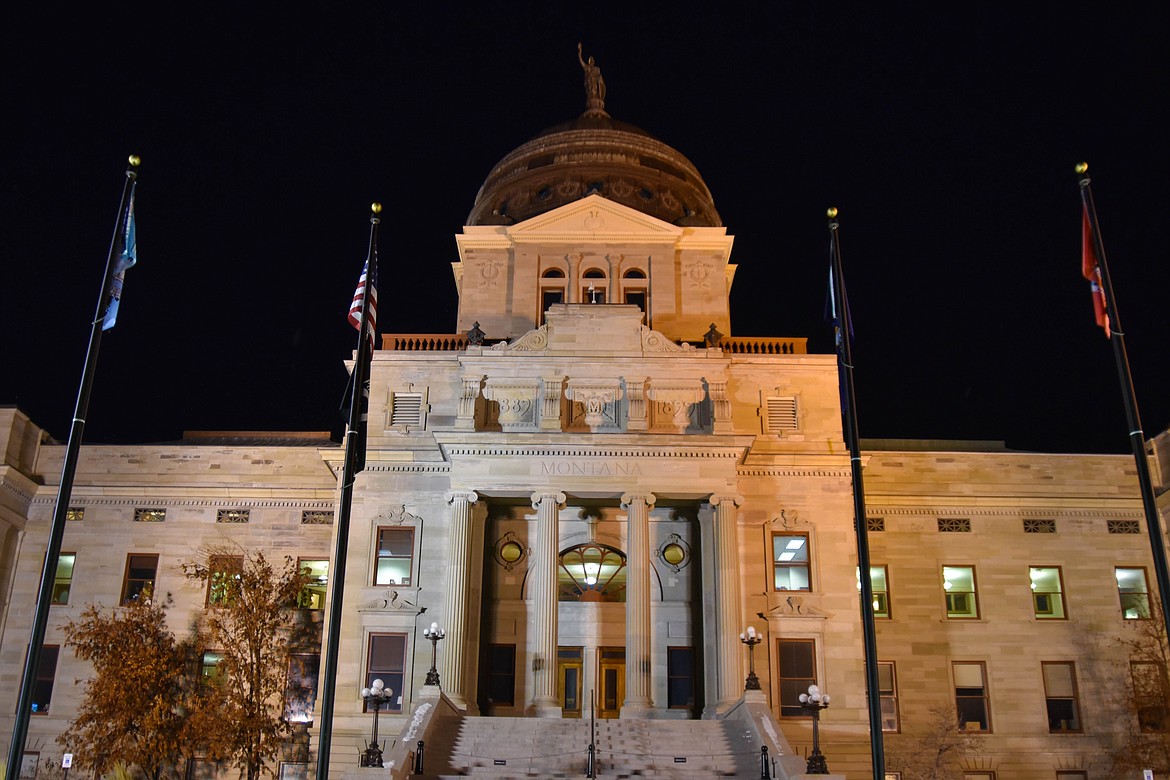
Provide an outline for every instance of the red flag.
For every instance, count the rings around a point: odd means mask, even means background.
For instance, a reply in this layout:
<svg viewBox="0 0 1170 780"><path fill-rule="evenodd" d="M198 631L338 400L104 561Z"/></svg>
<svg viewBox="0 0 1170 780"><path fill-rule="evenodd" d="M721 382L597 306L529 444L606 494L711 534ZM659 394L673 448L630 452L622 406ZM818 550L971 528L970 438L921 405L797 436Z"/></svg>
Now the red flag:
<svg viewBox="0 0 1170 780"><path fill-rule="evenodd" d="M370 299L366 315L366 323L369 342L372 350L375 344L376 334L377 300L377 259L375 254L372 263L368 260L362 270L359 282L354 294L347 318L349 323L355 328L361 328L360 320L367 292Z"/></svg>
<svg viewBox="0 0 1170 780"><path fill-rule="evenodd" d="M1083 211L1082 230L1082 274L1090 283L1096 321L1099 326L1103 328L1107 338L1111 337L1111 333L1102 281L1100 266L1096 254L1092 229L1087 209L1086 207Z"/></svg>

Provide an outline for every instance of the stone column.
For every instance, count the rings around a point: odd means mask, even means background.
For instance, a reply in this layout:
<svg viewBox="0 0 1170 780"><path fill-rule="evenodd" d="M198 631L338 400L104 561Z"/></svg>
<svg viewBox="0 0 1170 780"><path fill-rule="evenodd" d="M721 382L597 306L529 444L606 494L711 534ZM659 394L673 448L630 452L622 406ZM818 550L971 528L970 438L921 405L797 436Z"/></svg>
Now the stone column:
<svg viewBox="0 0 1170 780"><path fill-rule="evenodd" d="M532 614L532 633L528 644L532 648L533 688L530 703L531 712L539 717L562 717L562 712L557 690L558 624L558 607L557 570L559 551L559 507L567 500L563 492L535 492L531 498L533 507L538 512L531 574Z"/></svg>
<svg viewBox="0 0 1170 780"><path fill-rule="evenodd" d="M446 620L446 637L443 641L445 651L440 660L440 673L441 687L456 706L466 710L469 698L466 688L466 667L468 659L475 657L475 653L469 651L468 621L467 598L467 579L470 568L470 547L471 505L479 499L475 491L453 491L445 494L444 499L451 507L446 584L447 597Z"/></svg>
<svg viewBox="0 0 1170 780"><path fill-rule="evenodd" d="M743 502L742 497L737 495L711 495L710 502L714 509L714 582L716 611L715 618L717 687L717 707L721 710L738 700L744 689L745 678L742 667L742 647L739 640L741 613L737 507Z"/></svg>
<svg viewBox="0 0 1170 780"><path fill-rule="evenodd" d="M626 646L625 697L621 712L621 718L648 718L653 708L651 672L652 661L651 626L650 536L649 513L656 500L654 494L624 494L621 499L622 506L627 510L628 540L626 607Z"/></svg>

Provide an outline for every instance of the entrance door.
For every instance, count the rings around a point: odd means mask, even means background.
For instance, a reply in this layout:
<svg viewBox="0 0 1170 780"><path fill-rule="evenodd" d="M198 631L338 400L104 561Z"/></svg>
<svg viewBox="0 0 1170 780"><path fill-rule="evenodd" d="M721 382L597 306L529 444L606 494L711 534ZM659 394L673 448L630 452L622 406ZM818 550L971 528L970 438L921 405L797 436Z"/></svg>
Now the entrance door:
<svg viewBox="0 0 1170 780"><path fill-rule="evenodd" d="M559 647L558 652L558 693L562 709L562 715L566 718L581 718L582 714L581 694L582 690L582 647Z"/></svg>
<svg viewBox="0 0 1170 780"><path fill-rule="evenodd" d="M618 718L624 697L625 667L625 648L601 647L598 650L599 665L598 676L600 692L597 715L601 718Z"/></svg>

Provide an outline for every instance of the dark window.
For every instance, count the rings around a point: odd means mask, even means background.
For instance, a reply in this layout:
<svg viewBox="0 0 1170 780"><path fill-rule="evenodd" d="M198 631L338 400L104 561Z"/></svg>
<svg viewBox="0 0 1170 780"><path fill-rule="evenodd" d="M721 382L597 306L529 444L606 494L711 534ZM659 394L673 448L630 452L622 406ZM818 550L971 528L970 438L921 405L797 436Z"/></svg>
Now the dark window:
<svg viewBox="0 0 1170 780"><path fill-rule="evenodd" d="M313 710L317 693L320 659L319 654L294 654L290 656L285 700L284 719L292 723L313 723Z"/></svg>
<svg viewBox="0 0 1170 780"><path fill-rule="evenodd" d="M778 672L780 696L780 713L782 717L798 717L808 715L800 705L799 696L808 692L809 685L816 684L815 663L815 642L811 639L777 639Z"/></svg>
<svg viewBox="0 0 1170 780"><path fill-rule="evenodd" d="M694 706L694 650L690 647L668 647L668 654L668 708L689 708Z"/></svg>
<svg viewBox="0 0 1170 780"><path fill-rule="evenodd" d="M34 682L31 709L32 713L47 713L50 706L53 691L55 674L59 655L59 647L51 645L43 645L38 660Z"/></svg>
<svg viewBox="0 0 1170 780"><path fill-rule="evenodd" d="M896 683L895 666L893 662L878 662L877 666L881 711L882 732L900 732L900 725Z"/></svg>
<svg viewBox="0 0 1170 780"><path fill-rule="evenodd" d="M990 732L989 703L984 663L980 662L953 662L953 668L958 722L960 730L976 732Z"/></svg>
<svg viewBox="0 0 1170 780"><path fill-rule="evenodd" d="M487 646L487 664L488 674L487 687L488 705L509 706L514 704L515 676L515 644L492 644Z"/></svg>
<svg viewBox="0 0 1170 780"><path fill-rule="evenodd" d="M149 594L153 592L156 576L159 556L155 554L128 554L122 592L121 604L127 604L137 599L145 592Z"/></svg>
<svg viewBox="0 0 1170 780"><path fill-rule="evenodd" d="M1041 662L1045 689L1046 706L1050 732L1078 732L1082 730L1079 718L1079 711L1074 664L1070 662Z"/></svg>
<svg viewBox="0 0 1170 780"><path fill-rule="evenodd" d="M1170 690L1165 667L1155 662L1139 661L1131 661L1131 676L1139 724L1142 731L1148 733L1165 733L1170 731L1170 714L1167 710L1168 695Z"/></svg>
<svg viewBox="0 0 1170 780"><path fill-rule="evenodd" d="M387 712L401 712L403 698L406 634L371 634L369 638L369 651L366 676L364 687L370 687L376 679L382 680L385 688L393 693L385 708Z"/></svg>
<svg viewBox="0 0 1170 780"><path fill-rule="evenodd" d="M625 304L637 305L641 311L646 312L646 301L647 295L645 290L629 290L625 292Z"/></svg>
<svg viewBox="0 0 1170 780"><path fill-rule="evenodd" d="M392 585L411 586L414 532L412 528L378 528L374 585Z"/></svg>

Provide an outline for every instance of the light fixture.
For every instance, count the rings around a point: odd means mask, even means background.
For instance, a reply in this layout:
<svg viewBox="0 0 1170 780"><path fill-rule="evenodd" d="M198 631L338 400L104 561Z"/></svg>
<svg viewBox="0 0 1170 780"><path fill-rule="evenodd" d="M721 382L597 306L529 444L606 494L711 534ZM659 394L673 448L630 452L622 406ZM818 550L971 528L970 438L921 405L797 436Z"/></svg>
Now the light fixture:
<svg viewBox="0 0 1170 780"><path fill-rule="evenodd" d="M590 561L584 563L585 581L587 585L596 585L601 566L600 563Z"/></svg>

